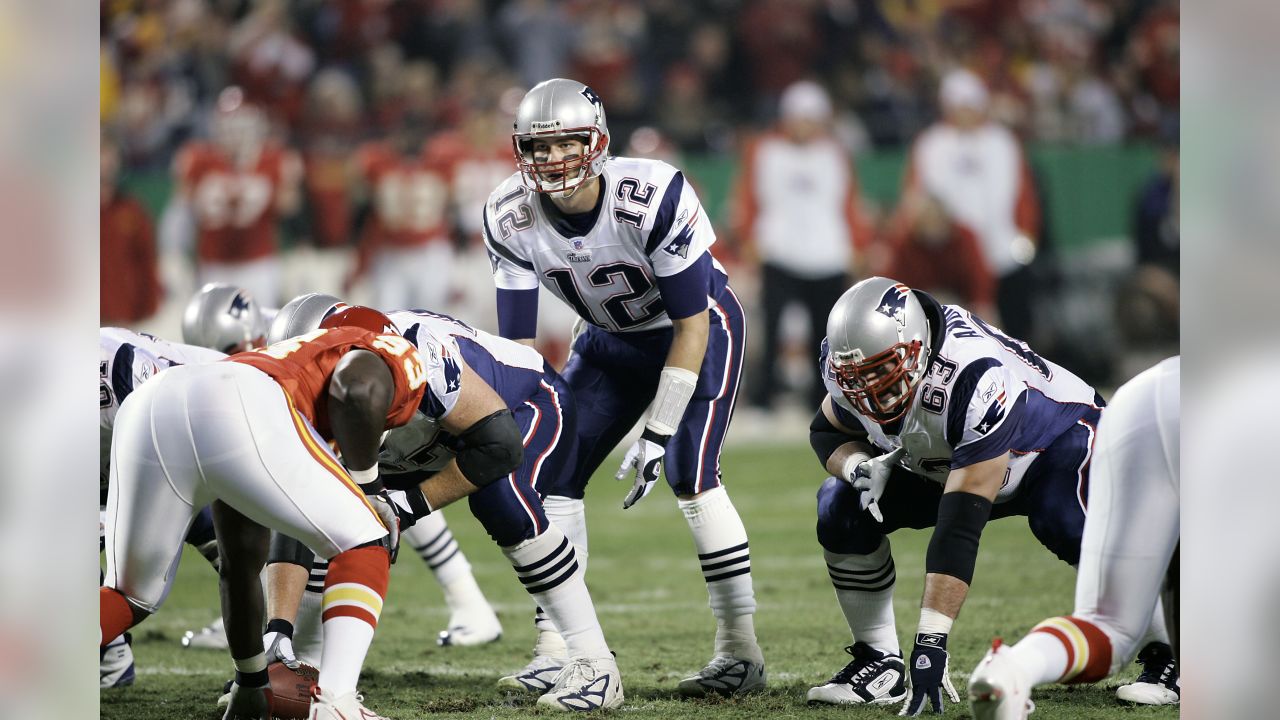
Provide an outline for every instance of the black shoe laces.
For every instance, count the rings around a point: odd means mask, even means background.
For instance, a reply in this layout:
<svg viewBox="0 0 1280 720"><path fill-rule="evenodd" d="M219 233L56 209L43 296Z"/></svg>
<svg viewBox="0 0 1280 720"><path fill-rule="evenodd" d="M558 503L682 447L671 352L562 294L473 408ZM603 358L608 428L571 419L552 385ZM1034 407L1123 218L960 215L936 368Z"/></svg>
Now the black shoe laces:
<svg viewBox="0 0 1280 720"><path fill-rule="evenodd" d="M863 643L858 643L844 648L845 652L851 655L854 659L828 681L829 684L845 684L856 685L860 679L864 681L881 670L883 661L889 659L893 656L884 655L876 656L874 650L869 646Z"/></svg>
<svg viewBox="0 0 1280 720"><path fill-rule="evenodd" d="M1163 685L1172 689L1176 678L1176 665L1173 659L1171 649L1162 643L1150 643L1140 652L1136 661L1144 667L1136 680L1137 683L1143 683Z"/></svg>

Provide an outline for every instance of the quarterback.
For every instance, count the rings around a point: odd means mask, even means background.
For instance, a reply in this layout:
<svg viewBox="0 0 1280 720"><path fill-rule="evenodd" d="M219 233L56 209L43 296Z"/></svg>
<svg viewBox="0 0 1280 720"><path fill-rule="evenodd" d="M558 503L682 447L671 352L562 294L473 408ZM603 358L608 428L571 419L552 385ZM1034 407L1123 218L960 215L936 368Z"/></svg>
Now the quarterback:
<svg viewBox="0 0 1280 720"><path fill-rule="evenodd" d="M581 320L563 375L579 404L575 474L571 490L580 524L582 492L591 475L648 410L642 436L629 448L616 478L633 480L622 506L628 509L648 493L663 471L691 530L717 624L713 658L703 669L679 682L682 695L737 694L765 687L765 662L754 631L755 603L746 530L722 483L718 461L740 383L746 322L723 268L708 251L716 236L695 192L679 170L662 161L612 157L603 101L590 87L568 79L552 79L531 88L517 108L512 139L517 171L491 193L484 209L484 239L493 267L500 335L532 344L536 334L540 284L573 308Z"/></svg>

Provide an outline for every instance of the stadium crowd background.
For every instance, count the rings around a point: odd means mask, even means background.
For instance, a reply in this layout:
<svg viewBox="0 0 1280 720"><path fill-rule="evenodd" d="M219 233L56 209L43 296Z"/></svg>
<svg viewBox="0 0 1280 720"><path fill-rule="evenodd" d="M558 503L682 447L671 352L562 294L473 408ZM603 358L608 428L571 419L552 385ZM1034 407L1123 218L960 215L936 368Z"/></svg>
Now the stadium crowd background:
<svg viewBox="0 0 1280 720"><path fill-rule="evenodd" d="M1029 265L1033 327L1024 336L1038 351L1096 383L1113 386L1178 346L1177 180L1179 88L1179 7L1175 0L732 0L617 2L533 0L117 0L101 2L101 116L104 138L120 149L120 190L137 198L155 226L156 260L112 262L107 251L109 225L103 224L102 321L177 338L181 308L196 286L193 226L174 190L170 167L183 143L206 136L218 93L234 84L270 114L274 138L301 153L303 202L280 222L279 251L285 267L281 297L259 299L270 307L301 291L325 290L367 300L375 296L368 277L353 278L366 214L349 193L325 194L325 180L365 142L410 132L490 163L484 173L454 173L450 179L450 238L460 253L449 276L423 279L452 286L443 310L489 330L495 326L487 260L479 239L480 207L492 186L512 171L508 122L524 90L547 77L572 77L593 87L606 104L614 154L668 158L687 172L718 228L716 251L754 317L761 313L758 268L734 230L732 188L748 142L777 119L780 95L797 80L814 79L830 94L834 135L854 159L861 192L858 203L872 235L861 246L866 274L891 267L893 246L887 242L900 208L902 180L911 142L940 117L939 85L950 69L967 66L986 82L990 118L1008 126L1025 146L1041 208L1037 255ZM784 322L790 384L801 387L817 341ZM106 309L122 288L144 289L138 303L110 317ZM341 271L322 270L323 257L338 259ZM567 336L569 320L546 334ZM345 204L334 231L334 202Z"/></svg>

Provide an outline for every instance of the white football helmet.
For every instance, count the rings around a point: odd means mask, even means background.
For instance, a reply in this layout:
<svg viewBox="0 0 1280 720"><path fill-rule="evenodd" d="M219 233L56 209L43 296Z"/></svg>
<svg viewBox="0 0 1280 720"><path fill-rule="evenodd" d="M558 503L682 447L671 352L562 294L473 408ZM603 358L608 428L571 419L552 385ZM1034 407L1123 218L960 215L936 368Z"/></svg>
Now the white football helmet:
<svg viewBox="0 0 1280 720"><path fill-rule="evenodd" d="M600 175L608 157L609 135L602 101L591 88L579 82L566 79L551 79L538 84L525 95L517 109L512 138L517 165L526 186L537 192L570 195L585 182ZM536 156L533 150L534 140L577 135L586 147L585 154L554 162Z"/></svg>
<svg viewBox="0 0 1280 720"><path fill-rule="evenodd" d="M208 283L197 292L189 302L184 312L182 323L183 342L230 354L254 348L263 344L267 329L267 320L262 310L248 291L225 283Z"/></svg>
<svg viewBox="0 0 1280 720"><path fill-rule="evenodd" d="M930 329L922 305L906 285L884 277L871 277L856 284L844 293L835 304L828 318L827 329L831 367L837 384L848 401L862 414L881 425L892 422L905 413L926 366L930 340Z"/></svg>

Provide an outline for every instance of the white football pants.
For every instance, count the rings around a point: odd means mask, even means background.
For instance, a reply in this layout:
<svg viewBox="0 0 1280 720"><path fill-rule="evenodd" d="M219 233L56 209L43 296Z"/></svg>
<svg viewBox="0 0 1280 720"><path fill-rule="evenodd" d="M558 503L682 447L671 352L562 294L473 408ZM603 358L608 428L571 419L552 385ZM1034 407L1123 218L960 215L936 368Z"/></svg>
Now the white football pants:
<svg viewBox="0 0 1280 720"><path fill-rule="evenodd" d="M182 543L197 510L218 499L258 523L301 541L322 559L385 536L386 529L325 442L291 404L280 386L264 372L238 362L170 367L142 385L124 402L116 418L106 519L106 586L118 589L139 606L153 612L159 607L176 566Z"/></svg>
<svg viewBox="0 0 1280 720"><path fill-rule="evenodd" d="M1179 357L1162 362L1122 386L1102 414L1092 461L1087 516L1082 543L1073 615L1094 623L1107 634L1112 644L1112 674L1130 661L1149 624L1172 555L1179 539L1179 430L1180 426Z"/></svg>

